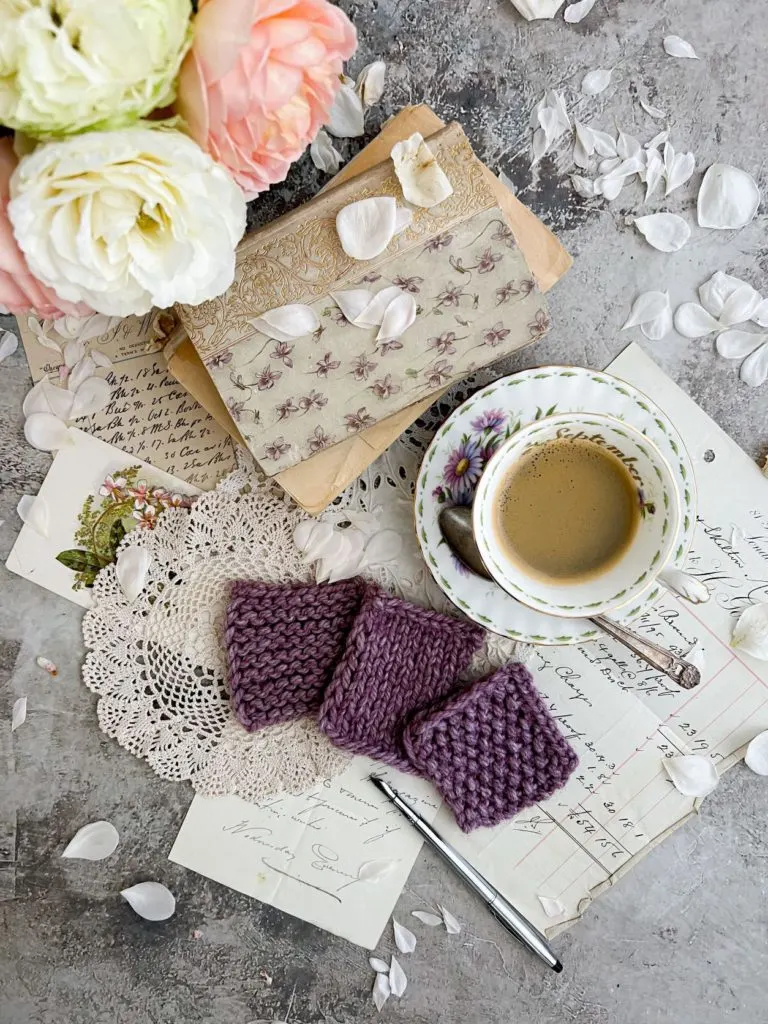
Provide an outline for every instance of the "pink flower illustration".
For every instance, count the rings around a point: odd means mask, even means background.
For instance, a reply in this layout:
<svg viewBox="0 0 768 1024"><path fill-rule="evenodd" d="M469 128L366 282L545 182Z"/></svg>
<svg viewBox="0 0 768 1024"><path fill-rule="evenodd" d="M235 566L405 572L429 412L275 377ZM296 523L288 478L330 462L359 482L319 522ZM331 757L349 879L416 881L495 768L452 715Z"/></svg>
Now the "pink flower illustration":
<svg viewBox="0 0 768 1024"><path fill-rule="evenodd" d="M282 371L277 371L266 365L259 373L254 383L259 391L264 391L272 389L277 381L282 377Z"/></svg>
<svg viewBox="0 0 768 1024"><path fill-rule="evenodd" d="M488 410L471 421L471 425L474 430L481 433L486 431L495 433L501 430L504 426L507 420L507 414L498 408L497 410Z"/></svg>
<svg viewBox="0 0 768 1024"><path fill-rule="evenodd" d="M365 276L361 278L360 283L375 283L381 279L381 274L374 272L368 272Z"/></svg>
<svg viewBox="0 0 768 1024"><path fill-rule="evenodd" d="M428 340L428 347L436 350L440 355L455 354L456 350L454 343L456 340L456 336L455 332L446 332L437 337L433 337Z"/></svg>
<svg viewBox="0 0 768 1024"><path fill-rule="evenodd" d="M433 238L427 243L422 251L425 252L435 253L440 251L448 246L450 246L453 241L453 235L446 233L441 233Z"/></svg>
<svg viewBox="0 0 768 1024"><path fill-rule="evenodd" d="M313 372L320 378L326 378L332 371L337 369L340 365L340 361L336 360L333 360L331 352L327 352L322 359L316 363L316 368Z"/></svg>
<svg viewBox="0 0 768 1024"><path fill-rule="evenodd" d="M336 307L332 307L328 314L333 321L338 325L343 326L347 326L349 322L340 308Z"/></svg>
<svg viewBox="0 0 768 1024"><path fill-rule="evenodd" d="M357 381L364 381L368 379L370 373L376 368L378 364L370 359L366 353L359 355L353 364L353 368L350 372Z"/></svg>
<svg viewBox="0 0 768 1024"><path fill-rule="evenodd" d="M328 400L326 396L312 389L307 396L300 397L298 405L302 413L306 413L312 409L320 409L327 405Z"/></svg>
<svg viewBox="0 0 768 1024"><path fill-rule="evenodd" d="M478 273L483 274L489 273L495 270L496 264L500 262L502 258L500 254L495 253L489 248L482 253L477 265Z"/></svg>
<svg viewBox="0 0 768 1024"><path fill-rule="evenodd" d="M235 421L239 422L245 409L245 403L242 401L238 401L232 398L228 398L227 404L230 414Z"/></svg>
<svg viewBox="0 0 768 1024"><path fill-rule="evenodd" d="M520 289L523 295L527 296L531 294L535 290L537 286L535 280L530 278L528 279L524 279L520 284Z"/></svg>
<svg viewBox="0 0 768 1024"><path fill-rule="evenodd" d="M520 294L520 290L516 288L513 282L509 281L504 285L496 290L496 304L497 306L507 302L512 296Z"/></svg>
<svg viewBox="0 0 768 1024"><path fill-rule="evenodd" d="M383 400L401 391L401 386L393 382L391 374L387 374L385 377L377 380L369 388L376 397Z"/></svg>
<svg viewBox="0 0 768 1024"><path fill-rule="evenodd" d="M417 276L407 277L397 276L392 281L392 285L399 287L402 291L409 292L413 294L418 294L420 290L420 286L424 280L422 277Z"/></svg>
<svg viewBox="0 0 768 1024"><path fill-rule="evenodd" d="M547 331L551 324L551 320L545 309L539 309L535 315L534 320L528 324L530 335L533 340L539 340Z"/></svg>
<svg viewBox="0 0 768 1024"><path fill-rule="evenodd" d="M483 336L483 343L488 346L495 347L501 343L510 333L510 329L505 328L500 320L491 328L486 331Z"/></svg>
<svg viewBox="0 0 768 1024"><path fill-rule="evenodd" d="M291 444L286 442L281 435L265 446L264 451L266 458L272 461L278 461L292 448Z"/></svg>
<svg viewBox="0 0 768 1024"><path fill-rule="evenodd" d="M460 300L464 293L458 285L444 290L437 296L438 306L459 307Z"/></svg>
<svg viewBox="0 0 768 1024"><path fill-rule="evenodd" d="M213 356L208 360L206 362L206 366L210 369L218 369L230 363L232 359L232 351L224 351Z"/></svg>
<svg viewBox="0 0 768 1024"><path fill-rule="evenodd" d="M125 496L124 491L127 480L123 477L114 477L111 475L107 475L102 485L99 489L99 494L104 497L110 497L117 502Z"/></svg>
<svg viewBox="0 0 768 1024"><path fill-rule="evenodd" d="M308 437L307 442L310 452L315 453L320 451L330 446L332 442L330 437L326 434L322 427L317 426L313 434Z"/></svg>
<svg viewBox="0 0 768 1024"><path fill-rule="evenodd" d="M379 342L378 348L382 356L384 356L390 352L400 350L403 348L403 344L397 339L391 339L380 343Z"/></svg>
<svg viewBox="0 0 768 1024"><path fill-rule="evenodd" d="M148 485L145 480L138 480L134 486L127 488L127 494L135 499L135 507L138 509L148 503L150 493Z"/></svg>
<svg viewBox="0 0 768 1024"><path fill-rule="evenodd" d="M277 342L269 356L273 359L280 360L287 368L293 368L293 363L291 356L294 346L284 341Z"/></svg>
<svg viewBox="0 0 768 1024"><path fill-rule="evenodd" d="M515 246L515 240L513 232L511 230L506 224L499 222L497 227L491 237L494 241L502 242L511 248Z"/></svg>
<svg viewBox="0 0 768 1024"><path fill-rule="evenodd" d="M299 411L292 397L287 399L280 405L276 406L276 410L278 415L278 421L287 418L292 414Z"/></svg>
<svg viewBox="0 0 768 1024"><path fill-rule="evenodd" d="M430 388L439 388L450 379L453 369L453 365L446 360L438 360L424 371L427 378L427 383Z"/></svg>
<svg viewBox="0 0 768 1024"><path fill-rule="evenodd" d="M157 522L157 511L155 507L149 504L140 508L137 502L132 513L132 517L138 521L138 527L142 529L154 529Z"/></svg>
<svg viewBox="0 0 768 1024"><path fill-rule="evenodd" d="M357 432L373 425L375 421L373 416L367 413L366 407L362 407L355 413L346 414L345 419L346 428L350 432Z"/></svg>
<svg viewBox="0 0 768 1024"><path fill-rule="evenodd" d="M460 502L469 495L481 476L485 463L485 459L483 450L478 440L466 438L459 447L452 452L444 468L443 477L455 500Z"/></svg>

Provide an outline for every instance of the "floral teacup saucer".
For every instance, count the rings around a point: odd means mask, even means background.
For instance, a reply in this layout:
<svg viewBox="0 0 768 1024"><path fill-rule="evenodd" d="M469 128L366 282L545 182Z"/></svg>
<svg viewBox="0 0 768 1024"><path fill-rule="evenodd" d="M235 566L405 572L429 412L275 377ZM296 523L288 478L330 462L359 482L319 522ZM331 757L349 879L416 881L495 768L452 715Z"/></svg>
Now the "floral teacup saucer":
<svg viewBox="0 0 768 1024"><path fill-rule="evenodd" d="M696 495L692 463L678 432L659 408L648 397L629 384L606 373L576 367L554 366L531 369L499 380L475 393L444 422L426 453L417 479L415 500L417 533L426 563L444 594L471 618L495 633L520 641L543 644L574 644L593 637L599 632L589 620L548 615L520 603L494 583L480 578L466 569L444 542L438 523L439 511L447 505L471 505L483 469L500 444L526 425L556 413L579 412L599 413L623 420L648 436L669 463L679 493L682 512L670 566L681 570L691 545L696 516ZM626 623L647 609L661 593L661 585L656 581L616 618Z"/></svg>

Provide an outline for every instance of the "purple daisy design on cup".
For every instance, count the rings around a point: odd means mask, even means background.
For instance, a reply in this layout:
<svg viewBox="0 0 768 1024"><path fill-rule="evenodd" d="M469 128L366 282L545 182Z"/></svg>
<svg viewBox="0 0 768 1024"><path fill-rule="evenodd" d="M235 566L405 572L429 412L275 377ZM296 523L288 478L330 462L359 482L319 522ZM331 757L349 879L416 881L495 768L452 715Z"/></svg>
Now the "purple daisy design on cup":
<svg viewBox="0 0 768 1024"><path fill-rule="evenodd" d="M507 420L507 415L501 410L498 409L494 410L487 410L470 422L473 429L480 433L487 431L487 432L498 433L504 428Z"/></svg>
<svg viewBox="0 0 768 1024"><path fill-rule="evenodd" d="M479 441L465 436L459 446L451 453L444 468L443 475L444 480L457 502L461 503L470 496L480 478L486 462L484 450Z"/></svg>

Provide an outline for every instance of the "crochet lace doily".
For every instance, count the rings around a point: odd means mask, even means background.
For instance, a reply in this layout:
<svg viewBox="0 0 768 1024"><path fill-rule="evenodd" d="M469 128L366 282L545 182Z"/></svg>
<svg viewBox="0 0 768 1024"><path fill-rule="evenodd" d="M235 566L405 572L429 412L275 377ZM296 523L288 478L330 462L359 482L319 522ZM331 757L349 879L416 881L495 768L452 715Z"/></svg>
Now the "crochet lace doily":
<svg viewBox="0 0 768 1024"><path fill-rule="evenodd" d="M349 756L332 746L310 719L248 733L233 716L227 686L222 631L229 582L239 578L279 582L311 580L313 575L293 543L293 528L307 516L250 467L243 464L212 491L201 495L191 510L167 509L154 530L129 532L122 546L141 545L150 550L151 562L146 587L133 603L126 601L112 565L101 571L93 587L93 605L84 618L83 633L88 652L82 675L87 686L98 695L98 718L101 729L137 757L144 758L158 775L172 781L188 780L203 795L236 794L254 803L278 792L300 792L343 771ZM424 565L413 527L413 491L420 458L417 445L396 443L366 471L322 517L337 523L365 524L367 531L395 530L402 538L402 550L391 564L368 566L363 573L409 601L446 611L449 605ZM491 635L472 665L472 675L484 673L508 660L515 649L514 642Z"/></svg>

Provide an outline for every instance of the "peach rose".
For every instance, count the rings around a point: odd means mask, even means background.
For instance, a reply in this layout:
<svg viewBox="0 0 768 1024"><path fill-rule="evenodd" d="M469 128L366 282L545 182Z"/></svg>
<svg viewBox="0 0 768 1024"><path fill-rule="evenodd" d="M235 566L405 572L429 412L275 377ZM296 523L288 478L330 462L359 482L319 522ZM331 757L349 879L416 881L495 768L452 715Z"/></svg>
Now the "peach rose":
<svg viewBox="0 0 768 1024"><path fill-rule="evenodd" d="M342 63L356 50L356 31L344 13L326 0L201 0L194 24L194 43L182 66L176 108L185 119L195 140L228 169L250 198L285 178L292 162L298 158L328 118L339 85Z"/></svg>
<svg viewBox="0 0 768 1024"><path fill-rule="evenodd" d="M67 302L59 298L53 290L45 286L32 275L24 257L16 242L7 213L7 208L10 197L10 179L17 163L11 137L0 138L0 311L5 310L15 315L30 313L43 319L51 319L66 315L84 316L91 312L88 307Z"/></svg>

